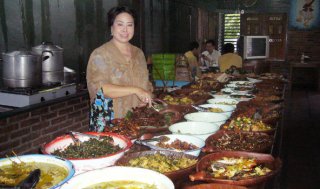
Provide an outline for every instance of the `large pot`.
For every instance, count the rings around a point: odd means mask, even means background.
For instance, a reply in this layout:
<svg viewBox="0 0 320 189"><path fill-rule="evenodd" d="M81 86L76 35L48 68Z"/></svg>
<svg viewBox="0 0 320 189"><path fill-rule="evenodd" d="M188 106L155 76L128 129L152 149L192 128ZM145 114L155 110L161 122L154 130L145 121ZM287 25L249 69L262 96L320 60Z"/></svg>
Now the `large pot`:
<svg viewBox="0 0 320 189"><path fill-rule="evenodd" d="M3 83L5 87L14 88L35 88L42 85L42 76L41 71L42 69L41 56L30 51L14 51L7 53L3 53L3 64L2 75Z"/></svg>
<svg viewBox="0 0 320 189"><path fill-rule="evenodd" d="M63 54L63 50L61 47L54 45L50 42L44 42L40 45L36 46L32 48L32 52L33 51L39 55L41 55L46 58L42 60L42 81L43 85L49 85L57 83L62 83L64 79L64 71Z"/></svg>

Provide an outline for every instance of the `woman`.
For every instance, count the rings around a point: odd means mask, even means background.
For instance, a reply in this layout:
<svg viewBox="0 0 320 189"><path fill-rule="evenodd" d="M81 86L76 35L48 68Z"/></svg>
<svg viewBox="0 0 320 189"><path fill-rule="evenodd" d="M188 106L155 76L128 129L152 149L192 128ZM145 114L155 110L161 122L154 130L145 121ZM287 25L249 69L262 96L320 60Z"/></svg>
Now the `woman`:
<svg viewBox="0 0 320 189"><path fill-rule="evenodd" d="M111 40L94 50L90 57L87 68L87 82L90 98L91 105L90 116L90 123L89 130L92 131L102 132L107 124L108 125L112 126L111 120L115 118L123 118L132 107L141 106L148 104L151 105L151 86L148 80L148 74L146 61L143 53L139 48L134 46L129 42L132 38L134 34L135 18L133 11L126 7L114 7L108 13L108 24L111 29Z"/></svg>
<svg viewBox="0 0 320 189"><path fill-rule="evenodd" d="M233 67L238 68L242 68L242 60L241 56L238 55L234 53L234 45L230 43L227 43L223 45L222 50L222 56L220 56L218 60L220 71L221 72L226 72L229 68Z"/></svg>

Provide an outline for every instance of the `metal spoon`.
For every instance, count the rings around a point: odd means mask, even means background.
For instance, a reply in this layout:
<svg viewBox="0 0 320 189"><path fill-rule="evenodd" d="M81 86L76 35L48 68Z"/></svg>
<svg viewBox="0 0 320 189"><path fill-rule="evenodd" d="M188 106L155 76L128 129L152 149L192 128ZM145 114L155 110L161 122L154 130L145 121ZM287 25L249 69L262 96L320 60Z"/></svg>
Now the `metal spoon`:
<svg viewBox="0 0 320 189"><path fill-rule="evenodd" d="M210 111L206 108L201 107L193 105L192 106L192 107L201 112L207 112Z"/></svg>
<svg viewBox="0 0 320 189"><path fill-rule="evenodd" d="M76 138L74 134L72 133L74 132L68 132L68 133L72 139L74 143L76 146L80 146L81 142L78 138Z"/></svg>

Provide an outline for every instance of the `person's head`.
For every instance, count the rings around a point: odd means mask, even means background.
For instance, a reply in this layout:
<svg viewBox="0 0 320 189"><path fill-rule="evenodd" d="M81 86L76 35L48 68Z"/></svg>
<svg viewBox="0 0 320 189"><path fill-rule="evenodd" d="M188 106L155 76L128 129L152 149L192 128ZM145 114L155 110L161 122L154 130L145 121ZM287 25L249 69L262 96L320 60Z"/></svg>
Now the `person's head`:
<svg viewBox="0 0 320 189"><path fill-rule="evenodd" d="M115 7L109 10L108 14L108 25L111 29L111 34L113 38L119 42L127 42L132 39L132 38L134 34L134 28L136 23L135 19L135 15L134 11L128 8L129 7Z"/></svg>
<svg viewBox="0 0 320 189"><path fill-rule="evenodd" d="M207 40L205 44L206 44L206 50L210 53L212 53L215 48L215 41L211 39L209 40Z"/></svg>
<svg viewBox="0 0 320 189"><path fill-rule="evenodd" d="M199 53L199 43L195 41L194 41L190 43L189 46L189 50L193 52L193 54L197 56Z"/></svg>
<svg viewBox="0 0 320 189"><path fill-rule="evenodd" d="M222 54L230 53L234 53L234 45L231 43L227 43L223 45L222 50Z"/></svg>

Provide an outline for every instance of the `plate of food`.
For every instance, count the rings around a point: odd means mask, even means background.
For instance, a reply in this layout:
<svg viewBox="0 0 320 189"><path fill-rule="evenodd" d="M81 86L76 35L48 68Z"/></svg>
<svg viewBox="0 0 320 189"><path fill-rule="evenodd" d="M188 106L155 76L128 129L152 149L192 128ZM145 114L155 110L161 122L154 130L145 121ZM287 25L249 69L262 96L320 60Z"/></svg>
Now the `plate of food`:
<svg viewBox="0 0 320 189"><path fill-rule="evenodd" d="M268 133L272 133L276 130L275 129L272 125L265 124L263 121L259 120L255 120L249 117L245 116L240 116L233 119L221 126L221 129L227 130L231 130L241 132L257 132Z"/></svg>
<svg viewBox="0 0 320 189"><path fill-rule="evenodd" d="M244 186L251 186L255 185L260 184L269 180L280 170L281 164L280 159L274 159L271 155L258 153L238 151L223 151L209 154L200 159L196 167L196 173L190 175L189 177L191 181L202 181Z"/></svg>
<svg viewBox="0 0 320 189"><path fill-rule="evenodd" d="M207 102L211 104L216 104L229 105L236 106L239 102L238 100L230 98L216 98L212 99L209 99Z"/></svg>
<svg viewBox="0 0 320 189"><path fill-rule="evenodd" d="M270 150L273 143L273 137L269 135L264 133L248 132L242 133L244 132L238 132L222 130L219 130L219 131L212 135L207 138L205 142L206 142L206 146L201 150L206 153L210 153L220 151L240 151L257 152L262 153L267 152Z"/></svg>
<svg viewBox="0 0 320 189"><path fill-rule="evenodd" d="M136 152L128 154L124 156L116 162L116 165L121 166L138 167L146 169L150 169L161 173L169 177L173 181L189 175L195 168L197 162L197 158L198 157L179 152L171 151L161 151L156 150L152 151L148 151Z"/></svg>

